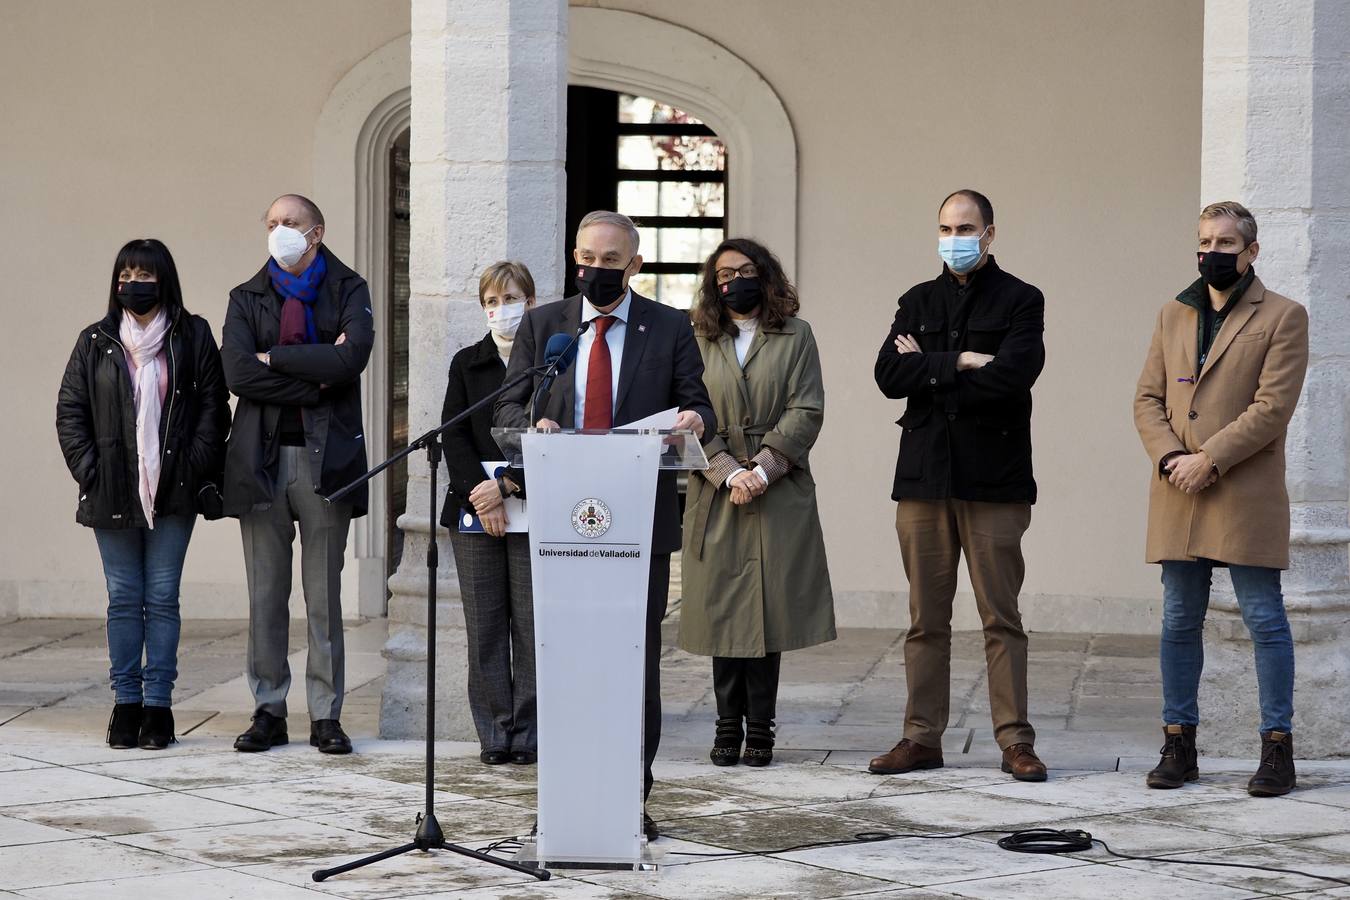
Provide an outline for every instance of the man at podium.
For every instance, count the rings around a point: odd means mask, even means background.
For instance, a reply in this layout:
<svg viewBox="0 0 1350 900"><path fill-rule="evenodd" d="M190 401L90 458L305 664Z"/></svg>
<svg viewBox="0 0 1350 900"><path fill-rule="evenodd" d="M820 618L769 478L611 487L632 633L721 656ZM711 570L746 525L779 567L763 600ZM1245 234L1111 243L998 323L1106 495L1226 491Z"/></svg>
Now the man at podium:
<svg viewBox="0 0 1350 900"><path fill-rule="evenodd" d="M509 382L529 367L545 365L545 347L553 335L579 336L575 364L529 412L538 384L527 380L502 396L495 405L494 424L498 427L520 427L612 429L674 407L680 410L674 428L693 431L705 443L716 432L715 418L703 380L703 365L688 314L633 293L628 280L640 270L639 233L630 218L611 211L594 211L582 218L577 231L573 270L580 294L527 311L518 329L505 380ZM681 525L674 471L659 474L656 496L647 607L644 712L644 797L651 791L651 765L657 751L661 730L660 671L661 640L660 625L666 612L671 554L681 546ZM654 823L643 814L648 839L657 837Z"/></svg>

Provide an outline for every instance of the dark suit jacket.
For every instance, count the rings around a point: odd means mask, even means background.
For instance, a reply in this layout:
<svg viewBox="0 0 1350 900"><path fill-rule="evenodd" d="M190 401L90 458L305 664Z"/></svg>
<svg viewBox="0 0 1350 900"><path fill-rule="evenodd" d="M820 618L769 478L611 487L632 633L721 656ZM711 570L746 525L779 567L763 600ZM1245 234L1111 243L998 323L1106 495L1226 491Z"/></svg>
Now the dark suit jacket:
<svg viewBox="0 0 1350 900"><path fill-rule="evenodd" d="M493 407L490 403L442 434L449 485L440 523L447 528L457 528L460 508L470 508L469 496L473 488L487 477L480 462L505 458L491 436ZM482 340L457 352L450 363L441 417L442 422L447 421L501 386L506 370L490 331Z"/></svg>
<svg viewBox="0 0 1350 900"><path fill-rule="evenodd" d="M614 410L614 423L630 422L673 407L698 413L705 422L704 443L715 437L717 425L708 394L702 380L703 364L688 314L633 293L619 373L619 383ZM575 335L580 325L582 297L578 295L527 310L516 334L506 381L528 368L544 364L545 344L553 334ZM681 527L675 473L662 472L658 480L652 551L656 554L671 553L681 547ZM570 370L558 379L546 401L534 411L533 419L550 418L565 428L574 428L575 392L574 373ZM538 380L527 381L502 396L495 405L494 422L498 427L528 427L527 409Z"/></svg>

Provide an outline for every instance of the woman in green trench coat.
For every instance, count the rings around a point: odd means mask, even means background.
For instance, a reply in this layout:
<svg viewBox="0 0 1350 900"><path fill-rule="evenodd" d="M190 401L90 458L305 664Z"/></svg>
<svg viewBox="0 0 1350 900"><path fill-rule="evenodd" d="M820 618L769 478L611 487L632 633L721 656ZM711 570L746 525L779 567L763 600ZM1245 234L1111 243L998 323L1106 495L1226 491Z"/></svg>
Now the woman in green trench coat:
<svg viewBox="0 0 1350 900"><path fill-rule="evenodd" d="M711 760L718 765L770 763L781 653L835 639L833 600L808 456L823 423L824 396L818 352L810 327L796 316L800 304L777 259L765 248L749 239L727 239L708 257L692 318L705 367L704 379L720 424L717 438L706 445L710 468L690 477L684 522L683 593L679 645L688 652L711 656L718 716Z"/></svg>

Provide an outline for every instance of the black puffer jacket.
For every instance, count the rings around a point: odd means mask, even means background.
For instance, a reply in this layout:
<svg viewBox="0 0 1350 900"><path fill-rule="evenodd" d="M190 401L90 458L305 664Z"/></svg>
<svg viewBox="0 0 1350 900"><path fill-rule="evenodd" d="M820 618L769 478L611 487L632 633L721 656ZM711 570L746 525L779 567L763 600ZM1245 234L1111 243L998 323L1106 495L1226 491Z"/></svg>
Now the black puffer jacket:
<svg viewBox="0 0 1350 900"><path fill-rule="evenodd" d="M80 332L63 377L58 396L56 423L59 442L68 467L80 489L76 522L94 528L147 527L138 492L139 475L132 386L122 343L118 340L121 313L114 313ZM221 485L229 417L228 396L216 343L207 320L181 310L176 316L164 345L169 380L160 421L161 469L155 504L156 515L194 514L199 511L198 491L206 484Z"/></svg>

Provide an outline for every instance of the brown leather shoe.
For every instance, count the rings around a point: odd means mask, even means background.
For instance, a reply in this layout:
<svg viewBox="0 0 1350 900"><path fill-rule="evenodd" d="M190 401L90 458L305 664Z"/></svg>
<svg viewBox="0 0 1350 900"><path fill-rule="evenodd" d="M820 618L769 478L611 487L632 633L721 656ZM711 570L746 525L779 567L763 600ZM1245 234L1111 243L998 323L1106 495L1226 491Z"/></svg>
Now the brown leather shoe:
<svg viewBox="0 0 1350 900"><path fill-rule="evenodd" d="M1037 756L1031 744L1017 743L1003 750L1001 769L1004 773L1012 774L1017 781L1042 782L1047 779L1047 767Z"/></svg>
<svg viewBox="0 0 1350 900"><path fill-rule="evenodd" d="M872 759L867 770L874 774L886 775L903 774L911 771L942 768L944 764L941 747L931 748L903 738L893 749L884 755Z"/></svg>

